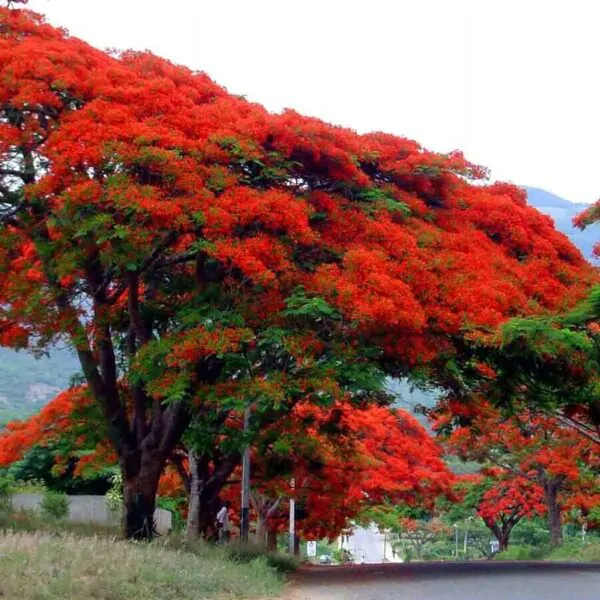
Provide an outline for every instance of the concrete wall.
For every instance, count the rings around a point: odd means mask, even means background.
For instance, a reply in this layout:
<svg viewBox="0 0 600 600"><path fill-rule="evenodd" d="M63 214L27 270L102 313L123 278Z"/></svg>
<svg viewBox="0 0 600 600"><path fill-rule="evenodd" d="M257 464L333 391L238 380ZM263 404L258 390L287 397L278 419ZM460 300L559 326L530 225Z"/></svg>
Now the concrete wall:
<svg viewBox="0 0 600 600"><path fill-rule="evenodd" d="M118 525L120 521L120 514L109 511L105 496L82 495L80 496L68 496L70 506L68 520L72 522L85 523L91 523L103 525ZM19 493L13 495L11 500L14 509L38 512L43 498L42 494L30 493ZM172 529L172 512L162 509L156 509L154 517L157 532L164 535Z"/></svg>

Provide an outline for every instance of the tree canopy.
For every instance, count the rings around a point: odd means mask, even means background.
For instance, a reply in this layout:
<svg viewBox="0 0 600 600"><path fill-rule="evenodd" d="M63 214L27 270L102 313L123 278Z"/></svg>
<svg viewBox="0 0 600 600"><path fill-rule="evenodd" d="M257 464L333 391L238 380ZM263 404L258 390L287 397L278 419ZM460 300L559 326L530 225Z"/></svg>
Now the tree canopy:
<svg viewBox="0 0 600 600"><path fill-rule="evenodd" d="M483 184L485 170L468 162L460 152L436 154L407 139L381 133L363 135L288 111L276 115L227 92L205 76L146 53L98 51L26 10L0 10L0 345L41 352L60 339L76 349L88 391L101 411L124 474L127 535L147 537L160 473L191 421L240 411L249 393L264 412L292 409L301 400L325 405L373 392L374 372L417 373L433 379L460 359L463 346L486 335L509 317L565 310L581 298L594 276L588 264L549 219L526 205L524 192L509 184Z"/></svg>

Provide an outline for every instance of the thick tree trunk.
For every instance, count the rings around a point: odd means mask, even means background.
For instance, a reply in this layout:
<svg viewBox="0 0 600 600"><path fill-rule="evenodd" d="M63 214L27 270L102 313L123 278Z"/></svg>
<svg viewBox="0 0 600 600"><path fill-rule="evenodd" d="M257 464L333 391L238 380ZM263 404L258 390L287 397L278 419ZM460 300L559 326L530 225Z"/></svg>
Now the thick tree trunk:
<svg viewBox="0 0 600 600"><path fill-rule="evenodd" d="M499 553L508 550L510 535L515 525L519 522L520 518L514 517L505 522L501 526L492 521L488 521L484 520L485 525L491 530L499 545Z"/></svg>
<svg viewBox="0 0 600 600"><path fill-rule="evenodd" d="M280 504L280 499L276 499L270 498L257 491L252 490L250 494L250 499L251 505L257 516L257 524L255 540L259 546L267 546L267 532L269 528L269 524L278 511Z"/></svg>
<svg viewBox="0 0 600 600"><path fill-rule="evenodd" d="M272 552L277 552L277 531L273 528L269 528L267 532L267 551Z"/></svg>
<svg viewBox="0 0 600 600"><path fill-rule="evenodd" d="M194 540L201 536L207 539L215 539L217 533L215 529L216 516L221 504L220 493L231 474L240 461L240 456L237 454L226 457L214 465L211 473L209 457L199 456L190 453L189 459L190 463L190 502L188 513L186 536L189 541Z"/></svg>
<svg viewBox="0 0 600 600"><path fill-rule="evenodd" d="M164 465L154 457L145 457L141 460L142 465L137 469L129 463L122 467L123 473L123 532L125 537L129 539L146 540L151 540L155 533L154 513L156 506L156 498L159 481Z"/></svg>
<svg viewBox="0 0 600 600"><path fill-rule="evenodd" d="M551 547L557 547L562 546L563 542L563 538L561 514L561 508L558 502L558 484L555 482L549 482L544 485L544 489L545 501L548 512L548 522L551 538Z"/></svg>
<svg viewBox="0 0 600 600"><path fill-rule="evenodd" d="M267 546L267 522L264 516L259 514L257 520L256 535L255 539L258 546Z"/></svg>

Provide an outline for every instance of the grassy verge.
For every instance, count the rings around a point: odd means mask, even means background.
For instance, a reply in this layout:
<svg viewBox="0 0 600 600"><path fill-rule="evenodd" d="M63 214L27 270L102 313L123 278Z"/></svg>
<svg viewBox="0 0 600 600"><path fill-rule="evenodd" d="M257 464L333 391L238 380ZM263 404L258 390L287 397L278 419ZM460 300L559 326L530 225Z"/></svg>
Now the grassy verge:
<svg viewBox="0 0 600 600"><path fill-rule="evenodd" d="M23 511L17 512L7 513L0 510L0 534L4 531L38 533L46 533L52 535L57 535L72 534L78 536L89 536L106 537L114 539L119 538L119 528L114 526L85 523L76 523L45 518L38 514Z"/></svg>
<svg viewBox="0 0 600 600"><path fill-rule="evenodd" d="M13 600L86 600L93 598L108 600L187 600L266 597L276 595L281 591L282 581L263 558L256 558L246 563L232 560L224 550L201 544L194 545L194 552L174 548L160 541L150 544L135 544L104 537L83 537L70 534L57 534L8 531L0 535L0 597Z"/></svg>
<svg viewBox="0 0 600 600"><path fill-rule="evenodd" d="M510 547L507 551L500 553L495 556L495 560L541 560L571 562L600 562L600 540L595 539L584 544L579 540L570 540L561 547L553 550L546 546L537 546L515 545Z"/></svg>
<svg viewBox="0 0 600 600"><path fill-rule="evenodd" d="M600 562L600 541L596 541L592 543L583 544L579 542L568 542L563 546L554 550L547 555L547 560L556 561L594 562Z"/></svg>
<svg viewBox="0 0 600 600"><path fill-rule="evenodd" d="M249 544L241 545L237 543L233 543L225 548L225 552L230 559L239 563L250 563L260 558L266 561L269 566L281 574L296 571L299 565L299 560L293 558L288 555L271 552L267 552L259 546Z"/></svg>

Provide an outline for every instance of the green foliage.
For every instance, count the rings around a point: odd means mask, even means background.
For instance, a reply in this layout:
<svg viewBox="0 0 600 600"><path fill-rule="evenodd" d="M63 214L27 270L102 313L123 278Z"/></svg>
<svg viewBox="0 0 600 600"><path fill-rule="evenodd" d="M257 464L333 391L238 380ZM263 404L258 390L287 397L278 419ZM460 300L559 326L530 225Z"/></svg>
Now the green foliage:
<svg viewBox="0 0 600 600"><path fill-rule="evenodd" d="M42 502L40 507L43 515L49 518L60 520L64 519L69 514L69 501L66 494L50 491L46 491L43 497Z"/></svg>
<svg viewBox="0 0 600 600"><path fill-rule="evenodd" d="M545 546L515 545L511 545L506 551L496 554L494 558L497 560L542 560L549 554L549 548Z"/></svg>
<svg viewBox="0 0 600 600"><path fill-rule="evenodd" d="M404 518L417 519L427 519L429 516L425 510L417 506L399 505L386 504L373 507L366 510L358 517L357 522L366 526L373 522L381 530L388 530L397 533L402 531L400 520Z"/></svg>
<svg viewBox="0 0 600 600"><path fill-rule="evenodd" d="M547 520L540 518L524 518L516 525L511 533L511 544L538 547L549 547L550 543L550 533L547 527Z"/></svg>
<svg viewBox="0 0 600 600"><path fill-rule="evenodd" d="M120 514L123 508L123 480L121 471L119 470L113 473L110 479L111 483L111 487L106 494L106 499L108 510L114 514Z"/></svg>
<svg viewBox="0 0 600 600"><path fill-rule="evenodd" d="M570 354L577 352L590 352L594 345L586 333L560 327L558 320L543 318L530 318L528 319L513 319L503 327L502 334L503 348L519 345L523 355L532 358L536 358L541 361L546 356L558 356L565 353Z"/></svg>
<svg viewBox="0 0 600 600"><path fill-rule="evenodd" d="M567 325L579 325L587 323L600 317L600 285L596 285L592 289L587 298L580 303L566 316L564 320Z"/></svg>
<svg viewBox="0 0 600 600"><path fill-rule="evenodd" d="M563 545L557 548L551 548L548 535L539 537L536 542L511 544L507 551L495 555L496 560L540 560L586 562L600 562L600 536L590 531L584 540L577 532L571 536L566 537Z"/></svg>
<svg viewBox="0 0 600 600"><path fill-rule="evenodd" d="M157 500L157 508L159 508L170 511L172 515L172 530L176 533L181 532L185 529L186 523L185 519L182 516L182 511L187 505L187 499L184 497L172 498L174 497L159 497Z"/></svg>
<svg viewBox="0 0 600 600"><path fill-rule="evenodd" d="M422 551L422 560L429 561L448 560L454 558L455 548L455 544L450 540L436 540L425 545Z"/></svg>
<svg viewBox="0 0 600 600"><path fill-rule="evenodd" d="M14 485L14 481L12 477L5 471L0 471L0 498L7 498L11 494L12 490L12 486Z"/></svg>
<svg viewBox="0 0 600 600"><path fill-rule="evenodd" d="M0 472L0 514L8 513L11 508L11 497L13 481L12 478L5 473Z"/></svg>
<svg viewBox="0 0 600 600"><path fill-rule="evenodd" d="M556 561L596 562L600 562L600 541L597 537L583 543L581 539L571 539L565 542L561 547L553 549L547 556L547 560Z"/></svg>
<svg viewBox="0 0 600 600"><path fill-rule="evenodd" d="M296 317L305 317L315 321L320 321L326 318L333 319L340 319L340 314L335 309L322 298L317 296L313 297L307 297L304 288L297 288L293 294L286 299L287 310L285 311L287 316Z"/></svg>
<svg viewBox="0 0 600 600"><path fill-rule="evenodd" d="M348 186L345 190L345 194L354 201L361 203L364 211L368 214L374 214L379 211L384 210L401 215L403 217L407 217L412 214L409 206L405 203L396 199L396 198L391 190L378 187L366 188L357 188L353 186Z"/></svg>
<svg viewBox="0 0 600 600"><path fill-rule="evenodd" d="M237 563L247 563L251 564L258 560L262 560L270 567L281 573L288 573L297 570L298 566L298 561L289 555L267 552L260 546L249 544L231 543L225 547L226 555L233 561Z"/></svg>
<svg viewBox="0 0 600 600"><path fill-rule="evenodd" d="M8 472L14 480L22 485L30 484L34 487L41 485L43 488L72 495L85 494L104 494L109 486L106 474L102 472L92 472L83 476L75 476L76 459L70 459L64 467L56 470L56 456L68 456L72 450L71 442L66 435L63 440L42 446L35 446L24 455L22 459L14 463L8 468Z"/></svg>

